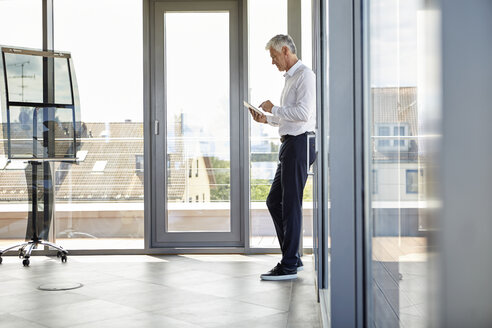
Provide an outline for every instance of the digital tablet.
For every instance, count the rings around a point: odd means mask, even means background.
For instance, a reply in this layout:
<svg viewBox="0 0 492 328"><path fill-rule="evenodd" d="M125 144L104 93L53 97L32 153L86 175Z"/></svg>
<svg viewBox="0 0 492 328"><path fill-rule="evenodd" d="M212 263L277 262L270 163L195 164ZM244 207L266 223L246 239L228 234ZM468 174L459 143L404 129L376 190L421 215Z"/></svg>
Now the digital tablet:
<svg viewBox="0 0 492 328"><path fill-rule="evenodd" d="M259 109L254 106L250 104L246 101L243 101L245 107L249 109L250 108L256 112L262 115L265 115L265 113Z"/></svg>

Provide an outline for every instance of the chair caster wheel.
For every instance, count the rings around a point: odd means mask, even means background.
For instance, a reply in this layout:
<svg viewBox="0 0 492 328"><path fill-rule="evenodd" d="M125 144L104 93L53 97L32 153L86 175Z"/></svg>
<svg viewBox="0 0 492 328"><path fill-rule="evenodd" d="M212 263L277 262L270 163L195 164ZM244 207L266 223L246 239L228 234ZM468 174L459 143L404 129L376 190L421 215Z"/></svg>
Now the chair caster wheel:
<svg viewBox="0 0 492 328"><path fill-rule="evenodd" d="M29 259L24 259L23 262L22 261L24 267L28 267L30 263Z"/></svg>
<svg viewBox="0 0 492 328"><path fill-rule="evenodd" d="M1 264L3 260L0 256L0 264Z"/></svg>
<svg viewBox="0 0 492 328"><path fill-rule="evenodd" d="M58 251L57 254L57 258L61 258L63 253L60 251Z"/></svg>
<svg viewBox="0 0 492 328"><path fill-rule="evenodd" d="M61 255L61 261L62 263L66 263L67 261L67 256L65 255Z"/></svg>

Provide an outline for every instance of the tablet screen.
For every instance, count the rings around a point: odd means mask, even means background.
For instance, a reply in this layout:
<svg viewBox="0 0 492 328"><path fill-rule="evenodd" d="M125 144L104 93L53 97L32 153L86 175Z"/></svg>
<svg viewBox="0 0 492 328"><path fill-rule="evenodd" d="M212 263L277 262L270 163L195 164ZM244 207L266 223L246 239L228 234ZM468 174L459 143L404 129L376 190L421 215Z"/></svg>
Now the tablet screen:
<svg viewBox="0 0 492 328"><path fill-rule="evenodd" d="M243 101L245 107L249 109L250 108L256 112L260 114L265 115L261 110L252 105L245 101Z"/></svg>

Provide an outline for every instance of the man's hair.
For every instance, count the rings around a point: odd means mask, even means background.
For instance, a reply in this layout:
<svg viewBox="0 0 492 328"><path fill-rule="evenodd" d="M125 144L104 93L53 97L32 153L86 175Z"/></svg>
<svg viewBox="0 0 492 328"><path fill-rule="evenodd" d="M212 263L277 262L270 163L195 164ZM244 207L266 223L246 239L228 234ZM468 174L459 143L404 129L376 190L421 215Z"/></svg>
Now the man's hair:
<svg viewBox="0 0 492 328"><path fill-rule="evenodd" d="M296 47L293 40L291 36L279 34L270 39L266 45L265 49L269 51L272 47L275 51L281 52L283 46L287 46L293 54L296 54Z"/></svg>

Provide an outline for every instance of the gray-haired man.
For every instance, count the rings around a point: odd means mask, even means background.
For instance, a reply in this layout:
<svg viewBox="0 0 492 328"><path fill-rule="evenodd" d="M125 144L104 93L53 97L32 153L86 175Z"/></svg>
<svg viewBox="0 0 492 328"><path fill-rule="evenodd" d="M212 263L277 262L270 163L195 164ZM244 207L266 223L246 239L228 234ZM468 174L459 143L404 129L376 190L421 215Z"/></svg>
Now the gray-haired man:
<svg viewBox="0 0 492 328"><path fill-rule="evenodd" d="M276 106L269 100L264 101L260 106L264 111L273 114L269 116L263 115L250 110L252 116L255 121L272 125L278 127L282 144L279 151L279 164L267 200L267 205L273 220L282 252L282 260L269 272L261 275L262 280L284 280L297 278L297 271L303 266L298 254L301 235L303 190L307 179L307 135L314 132L316 121L316 93L315 74L297 58L295 45L291 37L287 35L277 35L267 43L266 48L270 53L272 64L277 66L279 71L285 71L285 84L282 92L280 106ZM310 139L309 159L310 165L315 161L314 139Z"/></svg>

